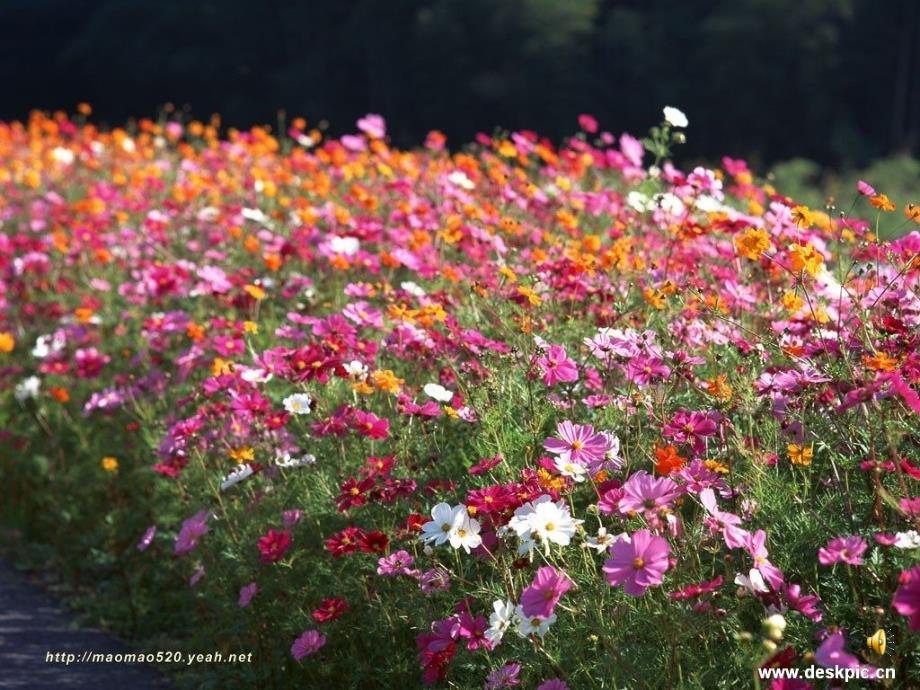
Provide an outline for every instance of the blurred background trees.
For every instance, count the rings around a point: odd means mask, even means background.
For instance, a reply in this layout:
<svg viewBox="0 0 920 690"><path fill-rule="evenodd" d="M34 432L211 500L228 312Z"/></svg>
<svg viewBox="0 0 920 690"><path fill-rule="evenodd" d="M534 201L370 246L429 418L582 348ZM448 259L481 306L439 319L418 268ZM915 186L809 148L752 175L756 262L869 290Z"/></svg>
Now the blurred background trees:
<svg viewBox="0 0 920 690"><path fill-rule="evenodd" d="M748 158L758 169L796 157L807 161L776 168L789 180L829 180L825 170L853 171L888 157L916 155L920 144L920 5L914 0L437 0L329 0L321 3L280 0L11 0L0 5L0 75L4 87L0 118L24 118L32 107L71 110L79 100L92 103L97 121L117 123L133 116L153 116L168 101L203 119L218 111L226 124L275 123L278 109L307 118L311 125L328 120L334 133L349 130L357 117L369 111L384 114L396 144L416 145L430 129L441 129L456 146L496 127L533 129L556 139L575 130L577 113L590 112L613 132L642 132L659 119L662 104L677 105L690 116L689 143L681 155L690 160L715 160L722 154ZM892 164L899 171L917 171L902 158Z"/></svg>

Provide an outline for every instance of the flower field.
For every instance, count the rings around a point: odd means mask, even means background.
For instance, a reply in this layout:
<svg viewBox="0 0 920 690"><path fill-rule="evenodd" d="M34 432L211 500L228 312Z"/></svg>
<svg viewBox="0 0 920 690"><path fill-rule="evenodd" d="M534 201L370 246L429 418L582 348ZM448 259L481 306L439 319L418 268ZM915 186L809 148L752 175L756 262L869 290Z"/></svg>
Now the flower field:
<svg viewBox="0 0 920 690"><path fill-rule="evenodd" d="M764 182L742 161L724 157L718 169L671 164L690 123L673 107L645 138L605 132L590 115L579 118L577 135L555 144L532 132L496 133L455 149L436 131L416 150L392 148L381 116L366 115L351 134L332 139L303 121L242 132L170 116L103 131L88 123L86 106L76 115L34 113L27 123L0 123L0 454L4 499L0 514L18 552L58 572L93 618L152 649L253 653L253 663L173 667L179 686L202 688L653 688L830 688L831 681L765 677L763 668L824 669L885 687L920 687L920 209L861 182L851 197L821 209L804 208Z"/></svg>

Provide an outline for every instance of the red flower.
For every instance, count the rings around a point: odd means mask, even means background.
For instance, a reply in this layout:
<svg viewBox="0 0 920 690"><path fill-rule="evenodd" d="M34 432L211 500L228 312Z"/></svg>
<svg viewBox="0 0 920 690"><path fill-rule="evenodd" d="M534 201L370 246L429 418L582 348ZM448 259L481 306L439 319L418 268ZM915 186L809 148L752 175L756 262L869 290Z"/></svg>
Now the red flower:
<svg viewBox="0 0 920 690"><path fill-rule="evenodd" d="M371 477L379 475L384 477L389 475L395 463L395 455L388 455L390 456L378 457L372 456L368 457L365 466L360 469L361 473Z"/></svg>
<svg viewBox="0 0 920 690"><path fill-rule="evenodd" d="M372 531L363 535L359 545L362 552L371 553L383 552L387 547L389 540L385 533L378 531Z"/></svg>
<svg viewBox="0 0 920 690"><path fill-rule="evenodd" d="M412 513L407 517L404 529L409 532L416 532L420 533L422 530L422 525L429 519L419 513Z"/></svg>
<svg viewBox="0 0 920 690"><path fill-rule="evenodd" d="M364 531L356 527L349 527L326 539L325 544L326 549L336 558L355 552L358 548L359 542L364 536Z"/></svg>
<svg viewBox="0 0 920 690"><path fill-rule="evenodd" d="M344 370L338 358L328 356L324 349L320 345L312 344L294 351L290 355L288 361L290 379L296 382L315 380L321 383L328 382L330 373L334 372L338 375L344 375Z"/></svg>
<svg viewBox="0 0 920 690"><path fill-rule="evenodd" d="M340 493L336 500L337 508L339 512L344 512L353 507L363 505L367 502L366 492L375 485L374 479L370 478L364 479L359 482L354 478L349 478L340 486Z"/></svg>
<svg viewBox="0 0 920 690"><path fill-rule="evenodd" d="M312 612L313 619L319 624L330 622L339 618L348 608L347 602L343 599L335 597L325 599L320 603L319 607Z"/></svg>
<svg viewBox="0 0 920 690"><path fill-rule="evenodd" d="M292 539L291 532L287 530L279 531L274 529L270 529L264 536L260 538L257 545L263 562L271 563L279 561L284 555L290 546Z"/></svg>

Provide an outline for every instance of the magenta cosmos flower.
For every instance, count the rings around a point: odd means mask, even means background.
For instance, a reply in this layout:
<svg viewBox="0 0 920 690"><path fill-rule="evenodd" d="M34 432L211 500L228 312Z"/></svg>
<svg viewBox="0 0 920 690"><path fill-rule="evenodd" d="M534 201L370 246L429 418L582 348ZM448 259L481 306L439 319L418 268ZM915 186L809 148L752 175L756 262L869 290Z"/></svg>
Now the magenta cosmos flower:
<svg viewBox="0 0 920 690"><path fill-rule="evenodd" d="M654 478L642 469L629 477L622 488L623 495L619 502L619 509L621 513L642 513L650 518L654 517L659 510L670 505L673 500L681 494L681 488L676 483L666 477Z"/></svg>
<svg viewBox="0 0 920 690"><path fill-rule="evenodd" d="M564 462L572 462L582 464L602 461L608 449L608 440L603 434L595 432L592 425L577 425L567 420L557 424L557 434L559 438L550 437L545 440L544 447L547 451L556 455Z"/></svg>
<svg viewBox="0 0 920 690"><path fill-rule="evenodd" d="M206 509L183 521L183 522L175 543L175 555L183 555L193 550L196 546L199 539L209 531L207 524L209 513Z"/></svg>
<svg viewBox="0 0 920 690"><path fill-rule="evenodd" d="M820 665L826 668L838 668L861 669L866 673L871 673L876 669L872 666L861 664L859 659L854 655L846 651L845 647L846 641L843 632L836 632L826 638L815 652L815 661Z"/></svg>
<svg viewBox="0 0 920 690"><path fill-rule="evenodd" d="M651 534L648 530L642 529L633 534L630 540L619 539L611 547L612 557L607 560L603 567L608 582L611 586L624 585L624 591L631 596L642 596L648 587L660 585L669 566L670 547L665 539Z"/></svg>
<svg viewBox="0 0 920 690"><path fill-rule="evenodd" d="M818 560L824 567L840 563L857 566L863 564L862 555L869 546L865 540L857 536L847 536L831 539L826 546L819 549L818 554Z"/></svg>
<svg viewBox="0 0 920 690"><path fill-rule="evenodd" d="M573 583L566 574L551 566L545 566L538 570L533 581L522 593L521 603L525 617L531 617L535 616L547 618L552 614L555 607L562 595L571 589Z"/></svg>
<svg viewBox="0 0 920 690"><path fill-rule="evenodd" d="M908 618L908 623L911 630L920 630L920 564L910 570L902 572L899 578L899 587L896 591L892 603L893 607L899 614Z"/></svg>
<svg viewBox="0 0 920 690"><path fill-rule="evenodd" d="M258 591L258 587L256 582L252 582L240 588L239 595L238 604L240 608L244 608L248 606L251 601Z"/></svg>
<svg viewBox="0 0 920 690"><path fill-rule="evenodd" d="M705 449L704 439L716 433L718 417L717 413L709 413L708 412L679 410L662 431L663 436L677 443L685 443L691 446L695 452L700 453Z"/></svg>
<svg viewBox="0 0 920 690"><path fill-rule="evenodd" d="M305 657L313 654L323 647L326 642L326 636L315 630L308 630L295 640L291 648L291 653L295 660L299 661Z"/></svg>
<svg viewBox="0 0 920 690"><path fill-rule="evenodd" d="M543 372L543 383L548 386L561 382L574 382L578 380L578 372L576 363L569 358L564 348L558 345L552 345L547 350L545 355L537 360L537 364Z"/></svg>

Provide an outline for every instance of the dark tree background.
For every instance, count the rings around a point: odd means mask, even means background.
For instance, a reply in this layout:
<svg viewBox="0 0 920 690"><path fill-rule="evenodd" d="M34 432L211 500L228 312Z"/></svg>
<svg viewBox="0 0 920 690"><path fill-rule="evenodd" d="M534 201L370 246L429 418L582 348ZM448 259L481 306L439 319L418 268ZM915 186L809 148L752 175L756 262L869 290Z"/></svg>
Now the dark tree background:
<svg viewBox="0 0 920 690"><path fill-rule="evenodd" d="M419 143L429 129L441 129L455 145L493 127L530 128L557 138L574 130L578 112L591 112L610 130L642 132L660 119L660 108L667 103L684 109L692 120L687 154L708 159L726 153L748 157L760 165L798 155L836 166L858 165L891 153L916 153L920 139L920 4L915 0L331 0L316 2L279 0L0 0L0 119L24 118L31 108L72 110L79 101L90 101L100 122L115 124L133 116L154 116L162 103L172 102L202 119L218 111L226 124L275 123L278 109L306 117L311 124L327 119L335 133L350 129L358 116L370 111L384 114L397 144Z"/></svg>

